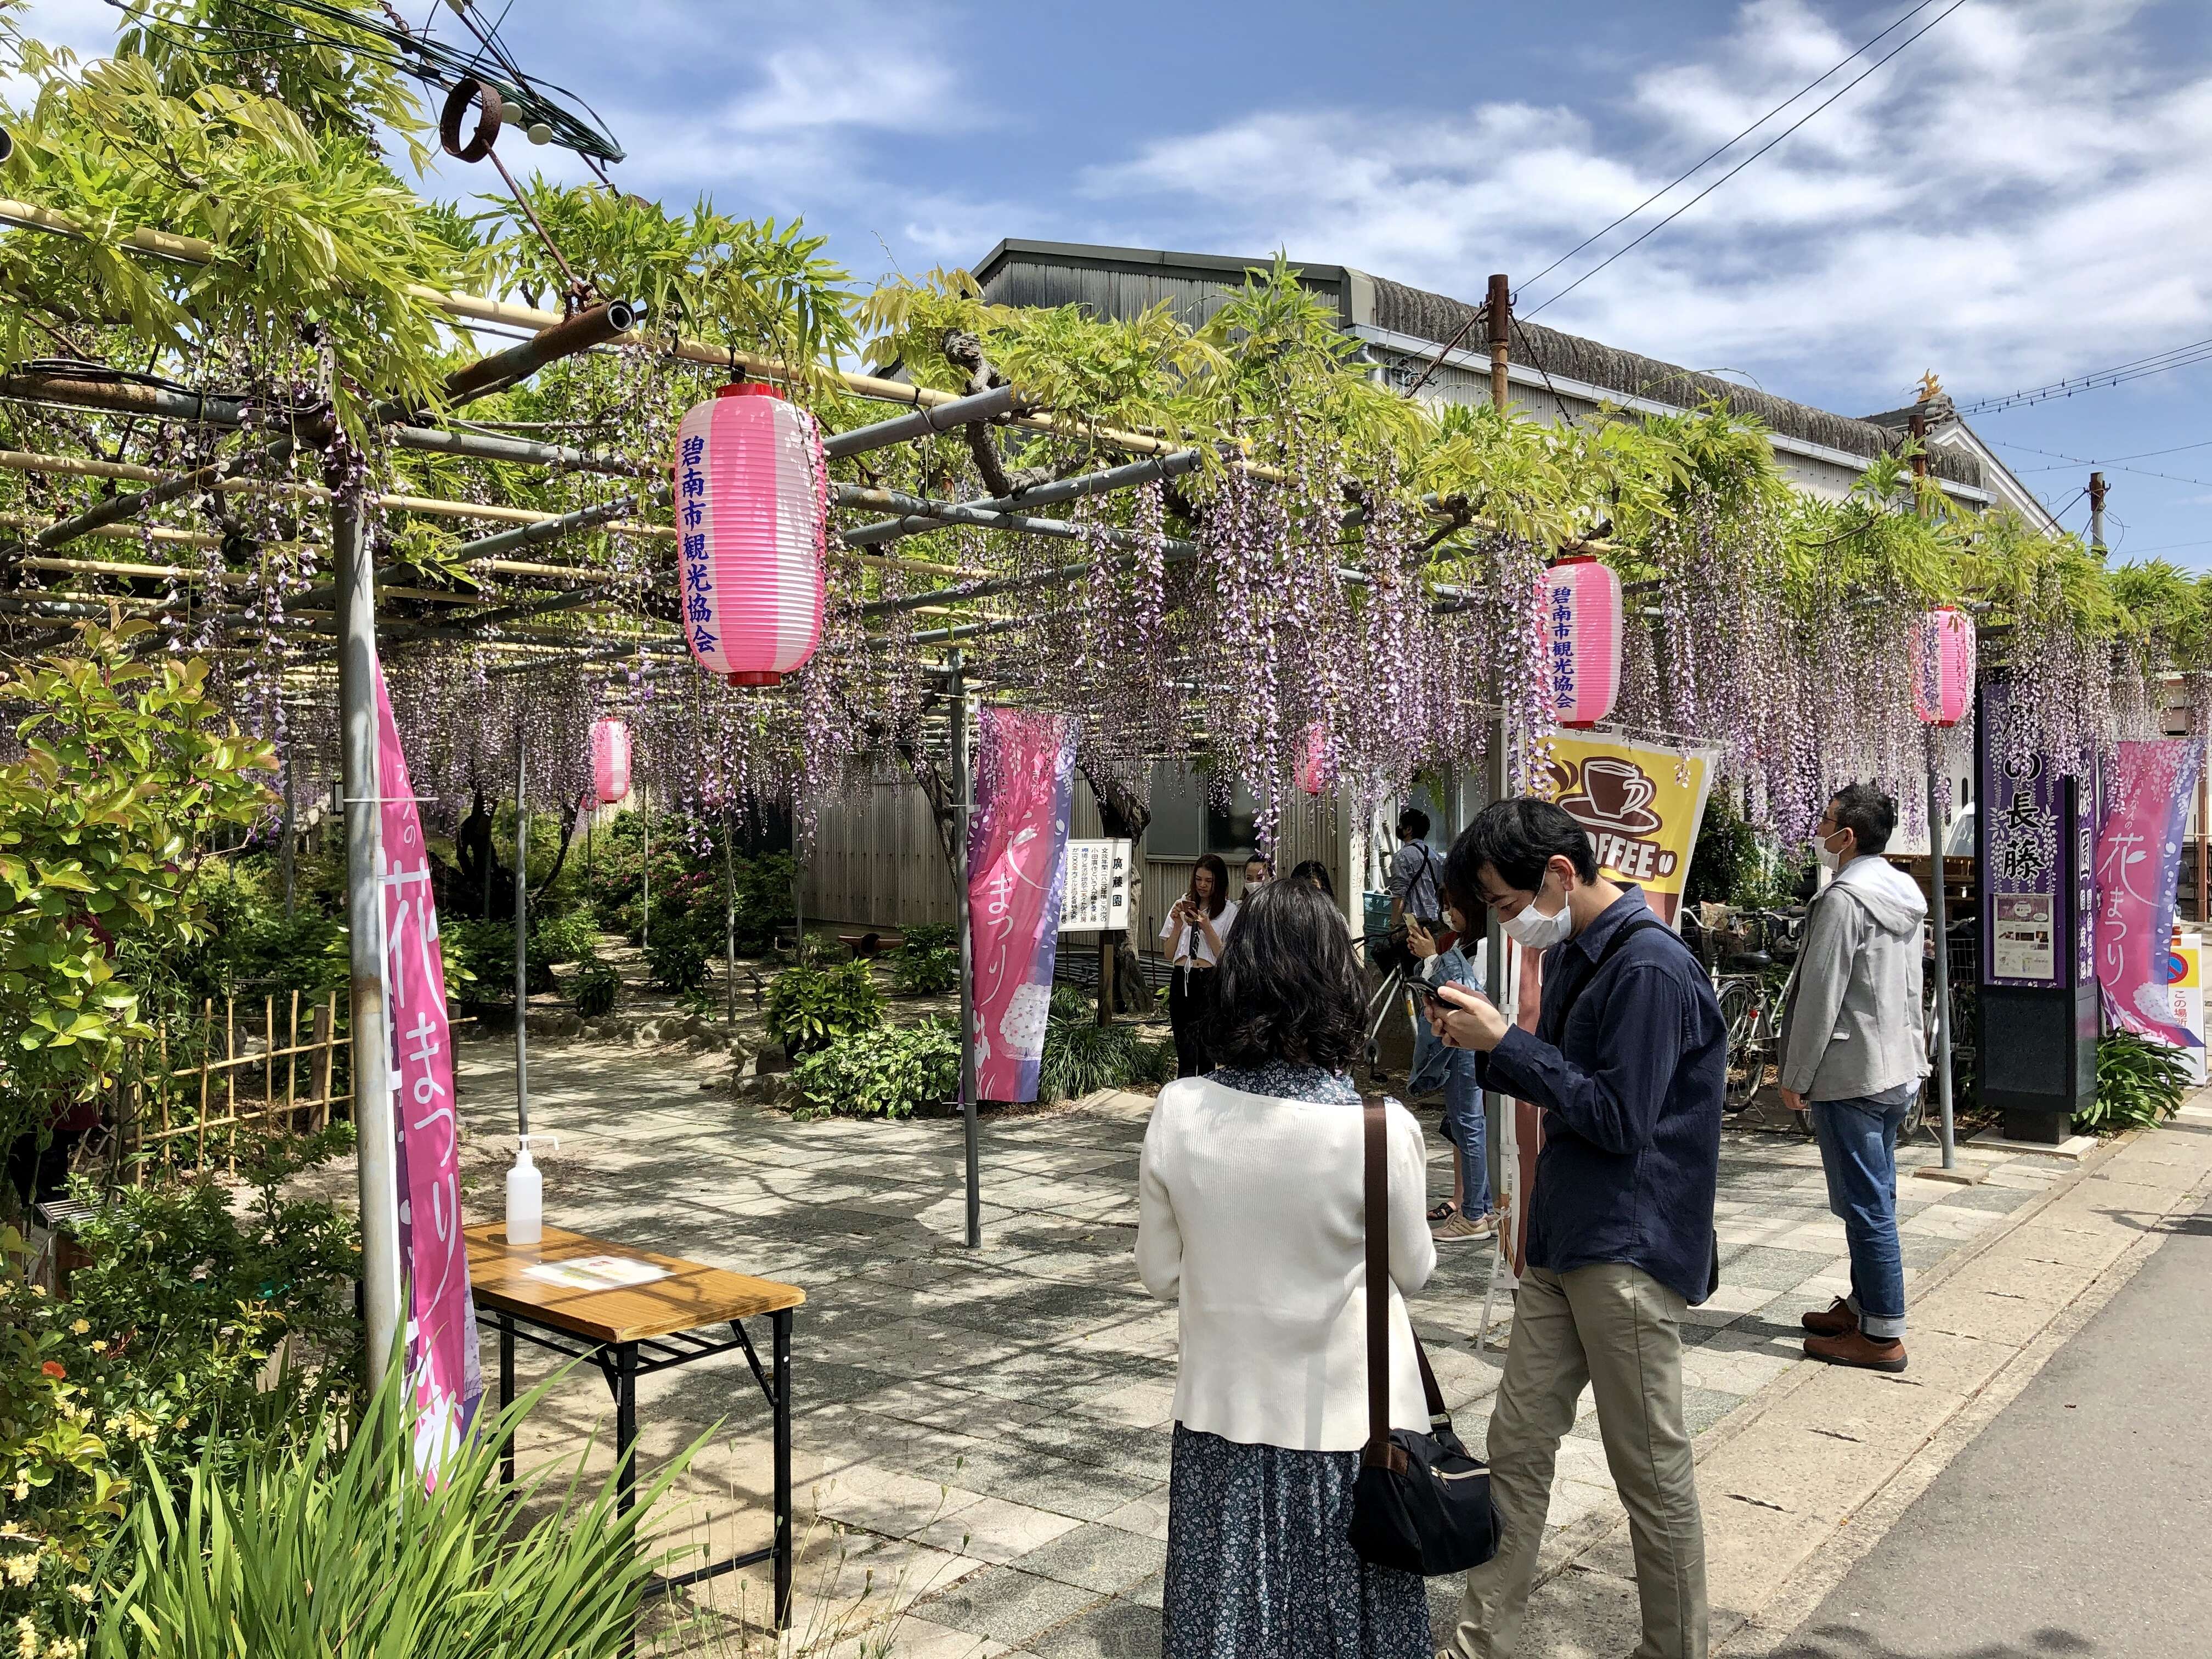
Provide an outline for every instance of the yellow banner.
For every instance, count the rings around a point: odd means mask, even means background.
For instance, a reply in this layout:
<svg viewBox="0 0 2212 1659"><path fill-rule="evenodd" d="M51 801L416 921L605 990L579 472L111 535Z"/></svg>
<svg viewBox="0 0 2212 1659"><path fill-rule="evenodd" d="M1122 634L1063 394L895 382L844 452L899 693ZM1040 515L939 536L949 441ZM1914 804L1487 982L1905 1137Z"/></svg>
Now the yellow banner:
<svg viewBox="0 0 2212 1659"><path fill-rule="evenodd" d="M1561 732L1553 738L1550 787L1540 791L1565 808L1588 831L1604 875L1640 885L1653 912L1672 924L1680 907L1718 751L1708 749L1679 750Z"/></svg>

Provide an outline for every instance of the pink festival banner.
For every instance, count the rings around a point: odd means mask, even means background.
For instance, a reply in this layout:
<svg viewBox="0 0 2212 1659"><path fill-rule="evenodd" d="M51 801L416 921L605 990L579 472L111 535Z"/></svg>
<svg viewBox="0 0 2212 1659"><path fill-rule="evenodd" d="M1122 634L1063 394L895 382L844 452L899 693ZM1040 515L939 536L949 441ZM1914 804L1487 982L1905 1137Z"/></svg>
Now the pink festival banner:
<svg viewBox="0 0 2212 1659"><path fill-rule="evenodd" d="M2174 1020L2167 968L2187 803L2196 784L2202 756L2195 740L2123 741L2105 781L2105 811L2095 846L2095 970L2107 1016L2118 1027L2179 1048L2201 1048L2199 1041Z"/></svg>
<svg viewBox="0 0 2212 1659"><path fill-rule="evenodd" d="M974 988L973 1029L979 1098L1018 1103L1035 1101L1049 1008L1065 872L1076 744L1073 720L988 707L981 711L974 821L969 838L969 872Z"/></svg>
<svg viewBox="0 0 2212 1659"><path fill-rule="evenodd" d="M433 1485L446 1454L466 1431L483 1391L462 1224L450 1041L441 951L428 851L409 774L380 667L377 670L378 771L382 848L379 879L386 1044L398 1141L400 1243L408 1307L407 1354L416 1413L415 1455L417 1467Z"/></svg>

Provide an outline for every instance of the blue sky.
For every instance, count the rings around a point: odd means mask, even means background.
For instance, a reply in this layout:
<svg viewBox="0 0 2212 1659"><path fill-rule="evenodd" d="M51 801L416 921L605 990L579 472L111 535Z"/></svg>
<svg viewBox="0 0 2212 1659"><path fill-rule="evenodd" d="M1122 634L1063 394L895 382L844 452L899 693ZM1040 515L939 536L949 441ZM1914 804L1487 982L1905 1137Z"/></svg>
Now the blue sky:
<svg viewBox="0 0 2212 1659"><path fill-rule="evenodd" d="M1899 17L1912 0L1752 0L1752 3L1409 4L991 5L939 3L514 0L501 33L527 69L583 93L630 151L618 183L680 204L702 192L738 215L803 215L859 276L973 263L1009 234L1338 262L1474 299L1491 270L1532 274ZM1929 368L1961 401L2049 382L2212 336L2212 9L2199 0L1966 0L1920 41L1655 238L1542 313L1553 325L1696 368L1734 371L1772 392L1853 414L1899 405ZM2087 461L2107 461L2115 552L2212 568L2212 363L1973 421L2074 527L2084 524ZM99 0L30 0L28 32L88 49L109 39L116 13ZM1638 226L1521 292L1523 315ZM465 196L484 184L450 160L430 189ZM567 156L511 143L501 149L580 178ZM1638 222L1664 213L1739 151ZM403 0L410 19L434 14L429 0ZM1889 42L1943 11L1941 0Z"/></svg>

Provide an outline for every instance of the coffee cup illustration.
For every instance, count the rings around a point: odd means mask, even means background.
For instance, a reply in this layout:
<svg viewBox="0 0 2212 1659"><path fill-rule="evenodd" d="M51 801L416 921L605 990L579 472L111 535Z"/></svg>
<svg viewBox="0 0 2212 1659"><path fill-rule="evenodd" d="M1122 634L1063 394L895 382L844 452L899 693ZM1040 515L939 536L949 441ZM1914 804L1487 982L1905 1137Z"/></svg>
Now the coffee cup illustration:
<svg viewBox="0 0 2212 1659"><path fill-rule="evenodd" d="M1559 805L1585 827L1633 836L1647 836L1659 828L1661 820L1649 807L1657 793L1657 783L1631 760L1617 757L1596 756L1583 762L1573 787L1560 798Z"/></svg>

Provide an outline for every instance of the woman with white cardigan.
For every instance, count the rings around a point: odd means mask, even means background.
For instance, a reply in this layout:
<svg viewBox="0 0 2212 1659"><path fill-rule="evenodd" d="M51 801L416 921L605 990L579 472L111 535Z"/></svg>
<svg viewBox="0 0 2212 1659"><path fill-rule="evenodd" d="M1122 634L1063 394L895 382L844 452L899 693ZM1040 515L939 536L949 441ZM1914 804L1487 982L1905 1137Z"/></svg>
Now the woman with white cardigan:
<svg viewBox="0 0 2212 1659"><path fill-rule="evenodd" d="M1164 1659L1427 1659L1432 1650L1422 1579L1363 1563L1346 1540L1359 1455L1367 1434L1363 1105L1345 1070L1362 1048L1363 982L1344 920L1316 888L1285 881L1251 893L1219 961L1210 1044L1216 1070L1163 1088L1144 1139L1136 1252L1140 1277L1152 1294L1181 1304L1164 1620ZM1429 1419L1401 1292L1419 1291L1437 1259L1425 1215L1426 1171L1420 1127L1395 1102L1388 1108L1391 1424L1425 1431Z"/></svg>

